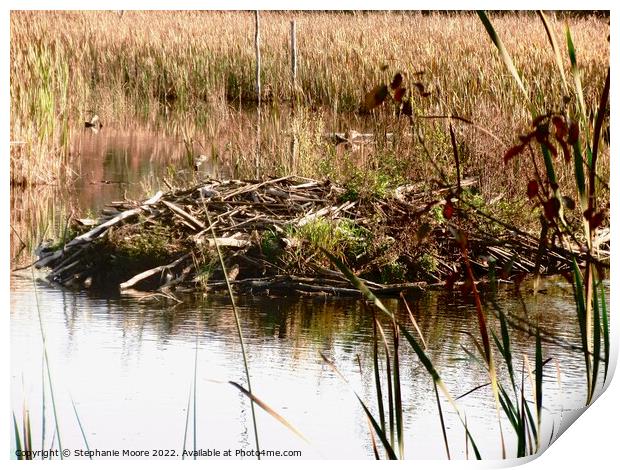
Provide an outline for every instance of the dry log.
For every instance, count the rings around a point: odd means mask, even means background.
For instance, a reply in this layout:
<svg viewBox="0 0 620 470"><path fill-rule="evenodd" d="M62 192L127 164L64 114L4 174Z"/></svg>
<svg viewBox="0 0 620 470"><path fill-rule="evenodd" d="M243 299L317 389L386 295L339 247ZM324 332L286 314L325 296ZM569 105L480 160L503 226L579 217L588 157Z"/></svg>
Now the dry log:
<svg viewBox="0 0 620 470"><path fill-rule="evenodd" d="M193 224L194 228L201 230L205 228L205 225L200 221L187 212L177 205L169 201L163 200L162 202L175 213L190 223L190 228Z"/></svg>
<svg viewBox="0 0 620 470"><path fill-rule="evenodd" d="M173 269L181 263L190 257L190 253L182 256L175 261L166 265L153 268L138 274L134 276L128 280L120 284L120 290L130 289L140 282L153 276L157 274L162 274Z"/></svg>

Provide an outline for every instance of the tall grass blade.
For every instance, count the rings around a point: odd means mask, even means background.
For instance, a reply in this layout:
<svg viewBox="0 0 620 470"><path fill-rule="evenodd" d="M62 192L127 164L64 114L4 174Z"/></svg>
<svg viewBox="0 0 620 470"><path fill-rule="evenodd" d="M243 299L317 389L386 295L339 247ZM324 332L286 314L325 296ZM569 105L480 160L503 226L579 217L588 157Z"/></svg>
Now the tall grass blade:
<svg viewBox="0 0 620 470"><path fill-rule="evenodd" d="M502 457L506 458L505 448L505 444L500 416L499 389L497 375L490 342L486 317L481 302L479 293L476 286L476 282L468 255L468 246L466 236L462 233L455 231L455 237L461 248L462 257L465 267L467 278L470 282L478 319L479 329L483 344L484 350L484 357L487 367L496 407L502 452Z"/></svg>
<svg viewBox="0 0 620 470"><path fill-rule="evenodd" d="M438 408L443 438L447 456L448 460L451 460L451 458L448 440L446 430L444 419L440 398L438 392L436 383L433 382L436 401Z"/></svg>
<svg viewBox="0 0 620 470"><path fill-rule="evenodd" d="M367 417L367 423L369 430L369 434L371 439L371 443L375 460L380 460L380 457L373 431L372 430L372 424ZM363 381L363 376L360 356L359 354L355 357L357 358L359 373L360 373L360 377ZM381 422L382 430L385 434L384 422ZM381 407L382 405L382 400L380 399Z"/></svg>
<svg viewBox="0 0 620 470"><path fill-rule="evenodd" d="M599 369L601 349L601 316L599 307L599 303L596 284L593 289L593 336L592 359L592 391L594 392L596 386Z"/></svg>
<svg viewBox="0 0 620 470"><path fill-rule="evenodd" d="M388 441L386 435L381 429L380 425L377 423L372 414L360 396L353 389L345 378L336 367L334 363L329 360L324 354L320 353L321 357L344 382L349 386L361 405L367 417L370 421L375 431L379 437L383 445L390 460L397 460L398 458L393 448Z"/></svg>
<svg viewBox="0 0 620 470"><path fill-rule="evenodd" d="M587 330L587 316L584 292L585 292L582 280L582 276L576 261L573 256L572 262L573 278L573 289L575 298L575 302L578 318L578 322L580 330L580 334L586 369L587 387L587 405L590 401L591 383L592 379L591 374L591 365L589 345Z"/></svg>
<svg viewBox="0 0 620 470"><path fill-rule="evenodd" d="M500 404L510 423L513 427L517 436L517 457L525 456L525 438L522 413L517 405L513 404L504 387L500 386L500 394L499 396ZM516 399L518 404L518 396Z"/></svg>
<svg viewBox="0 0 620 470"><path fill-rule="evenodd" d="M505 315L502 309L499 309L500 328L502 339L502 349L501 349L509 374L513 389L516 389L515 382L513 366L512 361L512 356L508 326Z"/></svg>
<svg viewBox="0 0 620 470"><path fill-rule="evenodd" d="M598 156L598 151L604 118L607 109L610 87L610 71L608 67L605 83L601 97L595 121L594 130L592 152L592 157L590 163L589 183L590 193L589 191L590 201L589 206L594 207L595 196L596 192L596 167Z"/></svg>
<svg viewBox="0 0 620 470"><path fill-rule="evenodd" d="M523 94L527 102L529 102L529 97L524 85L518 72L507 50L495 30L486 13L480 9L477 13L486 29L492 41L500 53L503 62L515 80L520 90Z"/></svg>
<svg viewBox="0 0 620 470"><path fill-rule="evenodd" d="M16 453L18 460L23 460L28 457L23 455L24 448L23 450L19 429L15 415L14 411L12 414L13 420L14 433L16 445Z"/></svg>
<svg viewBox="0 0 620 470"><path fill-rule="evenodd" d="M192 391L192 387L190 385L190 389L188 393L188 399L186 412L186 416L184 432L182 451L181 459L184 460L185 458L187 439L189 424L190 407Z"/></svg>
<svg viewBox="0 0 620 470"><path fill-rule="evenodd" d="M527 414L531 430L534 435L534 439L536 443L537 450L539 446L539 438L542 408L538 402L538 387L537 378L534 377L538 375L537 369L533 375L531 366L527 355L524 353L524 364L527 372L531 387L535 409L536 415L536 419L533 419L526 400L523 397L522 401L523 401L522 405ZM522 386L522 394L524 388Z"/></svg>
<svg viewBox="0 0 620 470"><path fill-rule="evenodd" d="M469 460L469 442L468 435L467 431L465 433L465 456L466 460ZM464 421L465 429L466 431L467 429L467 417L465 413L464 414Z"/></svg>
<svg viewBox="0 0 620 470"><path fill-rule="evenodd" d="M477 447L467 427L464 422L459 410L459 409L447 388L430 360L410 333L401 326L400 329L418 357L439 388L446 397L458 415L459 419L465 427L466 432L470 439L477 459L480 461L481 457Z"/></svg>
<svg viewBox="0 0 620 470"><path fill-rule="evenodd" d="M554 31L547 19L542 10L538 10L537 13L541 20L544 26L548 39L553 50L555 59L561 78L565 95L568 95L569 91L567 82L566 77L564 71L563 61Z"/></svg>
<svg viewBox="0 0 620 470"><path fill-rule="evenodd" d="M64 459L60 433L59 428L59 424L57 411L52 381L48 355L47 353L46 340L41 312L39 303L38 290L36 286L36 282L33 267L31 267L31 273L36 304L41 336L42 340L42 345L47 375L47 378L50 390L50 394L55 423L55 432L58 439L58 445L61 460Z"/></svg>
<svg viewBox="0 0 620 470"><path fill-rule="evenodd" d="M585 211L588 203L587 199L585 178L582 149L578 138L573 145L574 163L575 179L582 209ZM589 232L589 226L588 221L584 218L583 220L585 232L587 236Z"/></svg>
<svg viewBox="0 0 620 470"><path fill-rule="evenodd" d="M405 306L412 324L418 334L423 345L424 349L427 349L427 344L415 318L407 302L403 293L401 292L400 296Z"/></svg>
<svg viewBox="0 0 620 470"><path fill-rule="evenodd" d="M540 331L539 327L537 325L536 332L536 341L535 370L535 388L536 398L537 420L537 450L540 449L541 426L542 422L543 394L543 368L542 347Z"/></svg>
<svg viewBox="0 0 620 470"><path fill-rule="evenodd" d="M383 394L382 390L379 366L378 337L377 339L377 321L374 317L373 326L373 365L378 408L381 427L384 433L386 432L385 421L385 415L383 401Z"/></svg>
<svg viewBox="0 0 620 470"><path fill-rule="evenodd" d="M268 405L257 397L252 393L239 384L233 381L228 381L228 383L235 387L265 411L271 416L292 432L305 442L309 444L311 443L304 435L288 422L288 421L275 411Z"/></svg>
<svg viewBox="0 0 620 470"><path fill-rule="evenodd" d="M395 410L396 418L396 426L400 460L404 458L404 446L403 413L402 402L399 357L399 338L397 325L393 321L393 337L394 365L393 370Z"/></svg>
<svg viewBox="0 0 620 470"><path fill-rule="evenodd" d="M604 351L604 371L603 384L607 383L606 382L608 371L610 355L610 347L609 324L605 294L605 288L603 283L599 281L600 289L600 302L602 322L603 333Z"/></svg>
<svg viewBox="0 0 620 470"><path fill-rule="evenodd" d="M72 405L81 434L86 448L89 453L89 459L93 460L90 454L90 449L84 428L80 419L75 403L73 399L71 399Z"/></svg>
<svg viewBox="0 0 620 470"><path fill-rule="evenodd" d="M523 435L522 448L523 455L525 455L525 451L526 440L530 440L529 441L530 454L532 451L531 436L528 430L528 422L525 415L527 410L528 417L531 429L535 428L533 420L525 398L525 367L526 363L525 358L522 364L521 375L521 383L520 398L521 402L520 421L521 422Z"/></svg>
<svg viewBox="0 0 620 470"><path fill-rule="evenodd" d="M581 80L581 74L577 64L576 51L572 39L570 29L567 24L566 29L566 35L567 45L571 66L571 70L575 87L575 91L577 95L578 102L581 120L586 133L586 141L589 141L589 132L587 124L587 115Z"/></svg>
<svg viewBox="0 0 620 470"><path fill-rule="evenodd" d="M235 323L239 340L244 365L244 369L249 393L252 394L251 380L243 335L240 321L232 289L222 253L216 237L215 230L213 225L204 199L201 194L202 201L207 219L209 225L211 229L211 233L218 256L219 263L222 269L235 319ZM257 425L254 403L251 399L250 403L257 454L257 459L260 460L260 448Z"/></svg>
<svg viewBox="0 0 620 470"><path fill-rule="evenodd" d="M196 395L197 381L197 374L198 352L198 336L196 333L195 346L195 360L194 365L193 388L193 450L194 452L193 455L195 461L197 458L197 399Z"/></svg>
<svg viewBox="0 0 620 470"><path fill-rule="evenodd" d="M391 368L391 356L386 338L383 330L375 315L375 323L381 336L384 348L386 359L386 383L388 390L388 410L389 420L390 442L391 446L394 447L395 427L395 418L394 403Z"/></svg>

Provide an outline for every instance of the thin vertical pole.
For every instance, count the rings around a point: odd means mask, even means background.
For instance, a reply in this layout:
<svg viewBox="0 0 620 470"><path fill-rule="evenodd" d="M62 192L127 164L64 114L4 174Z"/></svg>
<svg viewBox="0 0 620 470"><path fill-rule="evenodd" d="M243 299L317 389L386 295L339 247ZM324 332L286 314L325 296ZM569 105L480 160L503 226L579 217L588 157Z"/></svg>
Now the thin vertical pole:
<svg viewBox="0 0 620 470"><path fill-rule="evenodd" d="M260 151L261 137L260 139L261 131L261 79L260 75L261 69L260 42L260 26L259 11L255 10L255 40L256 62L256 82L257 104L257 117L256 140L255 167L255 176L257 180L260 176Z"/></svg>
<svg viewBox="0 0 620 470"><path fill-rule="evenodd" d="M257 9L255 12L255 44L256 66L256 86L257 100L259 107L261 102L261 79L260 75L261 67L260 42L260 25L259 12Z"/></svg>
<svg viewBox="0 0 620 470"><path fill-rule="evenodd" d="M291 24L291 67L292 89L292 97L294 98L296 97L297 83L297 57L296 34L296 21L292 19Z"/></svg>
<svg viewBox="0 0 620 470"><path fill-rule="evenodd" d="M292 20L290 24L291 26L290 32L291 38L290 37L291 57L291 95L292 117L293 121L295 118L295 107L297 96L297 58L296 35L296 21ZM298 140L297 133L293 130L290 149L290 172L294 174L298 171L297 166Z"/></svg>

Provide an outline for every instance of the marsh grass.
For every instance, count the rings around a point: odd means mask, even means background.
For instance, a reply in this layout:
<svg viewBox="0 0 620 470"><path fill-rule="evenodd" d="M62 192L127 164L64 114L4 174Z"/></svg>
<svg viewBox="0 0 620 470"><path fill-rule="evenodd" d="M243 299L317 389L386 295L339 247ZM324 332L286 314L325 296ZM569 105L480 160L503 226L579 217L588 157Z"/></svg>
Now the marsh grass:
<svg viewBox="0 0 620 470"><path fill-rule="evenodd" d="M105 124L160 119L175 122L176 134L189 143L198 140L214 155L223 153L209 144L225 132L229 148L226 164L238 174L254 175L254 154L261 154L261 174L297 173L306 176L326 176L346 180L356 171L369 176L383 168L397 170L384 173L391 178L429 181L436 177L431 161L446 174L451 174L450 137L446 119L420 119L424 116L459 114L489 132L485 133L470 125L455 124L454 132L463 145L462 172L481 176L481 190L486 202L502 192L505 199L522 198L520 164L505 172L499 157L507 147L499 142L529 123L529 110L523 106L521 93L498 65L499 59L491 53L484 28L474 13L356 12L264 12L261 16L262 82L274 101L266 100L266 108L286 108L290 93L289 20L296 19L299 62L297 77L301 103L294 115L274 120L271 113L261 113L261 139L255 139L256 125L240 113L254 97L253 13L249 12L152 12L126 11L121 17L114 12L15 12L11 13L11 138L26 144L12 146L12 177L14 181L49 181L62 173L63 162L71 164L75 149L69 148L71 134L96 112ZM562 106L563 82L555 79L557 57L546 48L548 32L533 14L503 14L492 21L521 74L528 77L528 91L535 104L550 109ZM607 18L598 16L565 16L559 13L547 19L550 30L559 30L568 20L579 55L584 104L589 107L598 101L603 66L608 62ZM393 116L393 106L385 104L366 117L355 115L366 93L381 83L389 83L396 71L402 71L410 84L419 81L431 95L413 99L414 129ZM386 141L359 151L341 151L325 145L321 134L361 127L376 134L391 133L400 136L392 143ZM330 123L326 113L347 115L341 124ZM561 181L571 170L559 168L557 177ZM270 137L285 134L290 142ZM416 138L421 134L425 149ZM291 153L293 138L298 145ZM426 148L431 158L424 158Z"/></svg>

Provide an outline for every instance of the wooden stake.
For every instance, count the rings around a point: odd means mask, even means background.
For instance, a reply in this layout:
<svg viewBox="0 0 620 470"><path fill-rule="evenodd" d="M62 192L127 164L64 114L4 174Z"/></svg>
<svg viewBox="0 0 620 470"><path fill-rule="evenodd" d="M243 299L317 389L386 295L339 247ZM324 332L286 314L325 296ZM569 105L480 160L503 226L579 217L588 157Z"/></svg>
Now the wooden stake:
<svg viewBox="0 0 620 470"><path fill-rule="evenodd" d="M256 65L256 89L258 105L260 106L261 100L261 79L260 75L261 67L260 42L260 25L259 12L257 9L255 12L255 43Z"/></svg>
<svg viewBox="0 0 620 470"><path fill-rule="evenodd" d="M296 35L296 21L292 19L291 24L291 67L292 89L292 96L293 100L296 97L297 83L296 84L297 76L297 58Z"/></svg>

